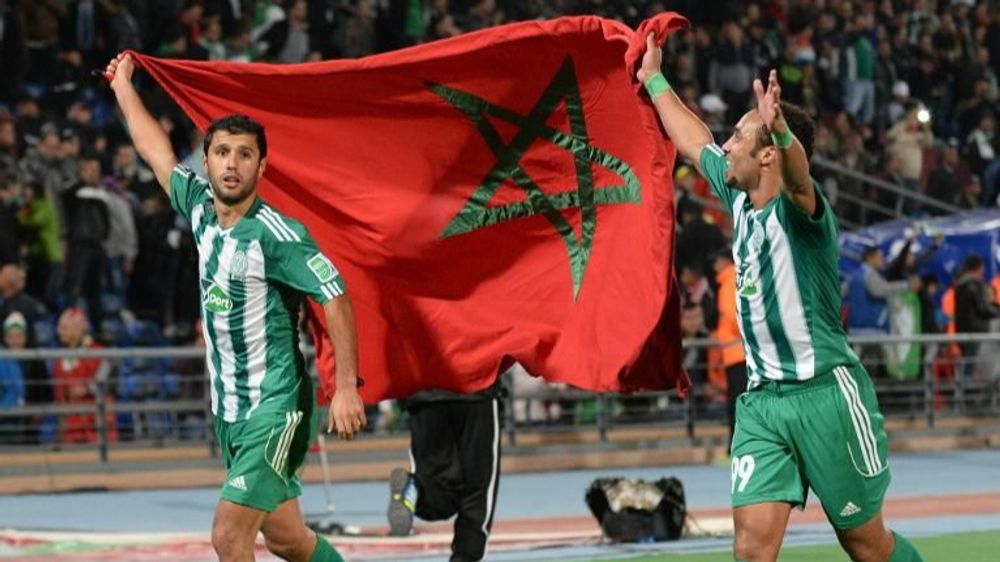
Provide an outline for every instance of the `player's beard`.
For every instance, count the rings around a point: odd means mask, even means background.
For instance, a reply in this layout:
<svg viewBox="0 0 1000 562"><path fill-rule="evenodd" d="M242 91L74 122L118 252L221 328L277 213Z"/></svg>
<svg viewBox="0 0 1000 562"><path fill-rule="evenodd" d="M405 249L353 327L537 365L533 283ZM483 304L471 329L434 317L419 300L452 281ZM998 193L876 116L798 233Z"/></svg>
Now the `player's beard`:
<svg viewBox="0 0 1000 562"><path fill-rule="evenodd" d="M239 190L234 193L228 193L220 189L215 189L215 195L221 203L231 207L236 206L245 201L249 198L254 196L256 192L256 181L252 181L245 184L241 184Z"/></svg>

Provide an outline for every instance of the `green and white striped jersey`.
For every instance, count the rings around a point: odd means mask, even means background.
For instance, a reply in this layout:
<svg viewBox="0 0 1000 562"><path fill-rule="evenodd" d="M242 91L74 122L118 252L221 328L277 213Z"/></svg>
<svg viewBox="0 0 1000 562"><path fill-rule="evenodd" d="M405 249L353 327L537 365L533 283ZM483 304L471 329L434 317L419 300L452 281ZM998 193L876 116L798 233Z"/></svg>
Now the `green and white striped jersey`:
<svg viewBox="0 0 1000 562"><path fill-rule="evenodd" d="M191 223L198 252L202 319L211 384L212 411L228 423L248 419L263 404L268 411L301 409L300 400L312 400L312 388L298 344L297 318L304 294L322 304L345 293L345 285L335 266L319 250L302 224L281 215L258 197L246 215L228 230L220 227L212 199L212 190L208 181L179 164L171 175L171 199L173 208Z"/></svg>
<svg viewBox="0 0 1000 562"><path fill-rule="evenodd" d="M701 167L714 193L731 213L734 225L733 255L737 273L737 308L747 361L749 384L751 389L765 380L807 380L819 375L829 375L837 366L857 364L858 359L848 345L841 321L841 297L838 264L838 226L831 208L814 182L819 210L811 217L793 203L783 191L762 209L755 209L746 193L729 187L726 182L727 161L721 148L713 143L703 149L700 156Z"/></svg>

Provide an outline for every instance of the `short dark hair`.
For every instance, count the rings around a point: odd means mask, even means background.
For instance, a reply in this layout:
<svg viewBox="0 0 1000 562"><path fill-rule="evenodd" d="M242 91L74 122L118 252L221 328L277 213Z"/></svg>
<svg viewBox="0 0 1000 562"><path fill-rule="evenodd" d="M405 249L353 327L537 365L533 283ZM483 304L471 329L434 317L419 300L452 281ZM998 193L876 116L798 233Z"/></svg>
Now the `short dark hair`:
<svg viewBox="0 0 1000 562"><path fill-rule="evenodd" d="M210 124L206 131L203 143L203 151L207 155L213 138L215 133L220 130L232 134L253 134L256 138L261 158L267 157L267 145L264 127L261 123L245 115L239 114L232 114L219 119Z"/></svg>
<svg viewBox="0 0 1000 562"><path fill-rule="evenodd" d="M790 131L799 141L802 145L808 159L812 157L815 137L815 122L805 108L788 102L782 101L780 105L781 111ZM772 146L771 132L763 125L758 132L758 143L760 147Z"/></svg>
<svg viewBox="0 0 1000 562"><path fill-rule="evenodd" d="M966 258L961 268L961 272L966 272L975 271L984 268L985 264L983 258L977 254L969 254Z"/></svg>

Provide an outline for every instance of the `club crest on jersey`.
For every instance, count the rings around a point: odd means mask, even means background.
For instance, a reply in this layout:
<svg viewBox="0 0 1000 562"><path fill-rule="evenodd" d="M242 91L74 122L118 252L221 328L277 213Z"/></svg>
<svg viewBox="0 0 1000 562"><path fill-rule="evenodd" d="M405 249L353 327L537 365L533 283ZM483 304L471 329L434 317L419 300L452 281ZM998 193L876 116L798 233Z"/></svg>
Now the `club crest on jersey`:
<svg viewBox="0 0 1000 562"><path fill-rule="evenodd" d="M204 293L203 304L205 310L218 314L226 314L230 312L234 305L232 300L225 292L222 288L213 283Z"/></svg>
<svg viewBox="0 0 1000 562"><path fill-rule="evenodd" d="M758 291L752 266L744 261L737 272L736 281L737 290L740 295L744 297L750 297L756 295Z"/></svg>
<svg viewBox="0 0 1000 562"><path fill-rule="evenodd" d="M307 265L321 283L326 283L334 279L337 272L332 263L321 253L318 253L307 260Z"/></svg>
<svg viewBox="0 0 1000 562"><path fill-rule="evenodd" d="M232 259L229 273L230 280L234 280L241 281L245 280L248 268L248 261L247 254L241 250L235 253Z"/></svg>
<svg viewBox="0 0 1000 562"><path fill-rule="evenodd" d="M752 233L750 237L749 243L751 248L755 253L759 253L763 244L764 240L764 234L761 228L754 224Z"/></svg>

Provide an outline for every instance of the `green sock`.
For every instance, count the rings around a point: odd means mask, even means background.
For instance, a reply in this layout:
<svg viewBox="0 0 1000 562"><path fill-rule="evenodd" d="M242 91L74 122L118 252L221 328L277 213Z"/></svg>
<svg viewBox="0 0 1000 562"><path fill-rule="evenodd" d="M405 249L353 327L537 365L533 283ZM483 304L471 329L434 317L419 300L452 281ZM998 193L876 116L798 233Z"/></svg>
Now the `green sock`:
<svg viewBox="0 0 1000 562"><path fill-rule="evenodd" d="M309 561L310 562L344 562L344 560L341 556L325 538L316 533L317 541L316 547Z"/></svg>
<svg viewBox="0 0 1000 562"><path fill-rule="evenodd" d="M906 538L894 532L893 533L895 544L893 551L888 562L924 562L924 560L914 546Z"/></svg>

